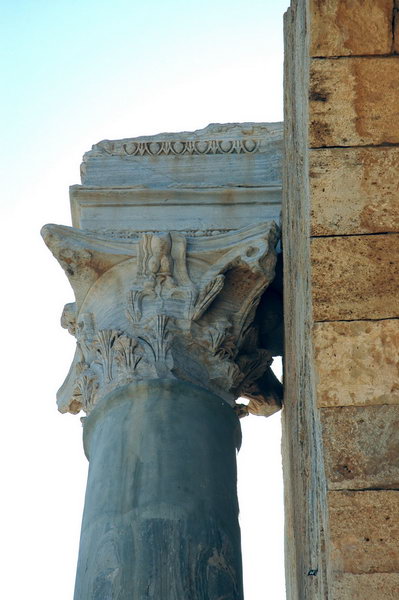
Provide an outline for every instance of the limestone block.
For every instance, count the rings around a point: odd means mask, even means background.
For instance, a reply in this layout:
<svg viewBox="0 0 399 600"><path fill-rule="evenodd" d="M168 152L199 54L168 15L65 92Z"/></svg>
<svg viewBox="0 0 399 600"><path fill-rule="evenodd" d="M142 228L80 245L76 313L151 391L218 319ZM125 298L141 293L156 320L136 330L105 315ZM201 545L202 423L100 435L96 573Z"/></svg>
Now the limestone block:
<svg viewBox="0 0 399 600"><path fill-rule="evenodd" d="M392 44L392 0L337 0L311 0L310 4L311 22L311 35L310 56L330 56L390 54Z"/></svg>
<svg viewBox="0 0 399 600"><path fill-rule="evenodd" d="M317 389L318 405L322 407L399 404L399 320L395 320L316 323L313 330L313 337L317 378Z"/></svg>
<svg viewBox="0 0 399 600"><path fill-rule="evenodd" d="M399 143L399 104L397 100L399 89L399 56L381 58L371 57L332 59L315 59L311 60L309 107L310 114L309 143L311 147L335 146L374 145Z"/></svg>
<svg viewBox="0 0 399 600"><path fill-rule="evenodd" d="M329 489L362 489L366 488L399 489L399 406L382 406L324 408L321 412L321 419L323 431L325 464L326 473Z"/></svg>
<svg viewBox="0 0 399 600"><path fill-rule="evenodd" d="M398 0L394 0L395 7L394 11L393 26L393 50L397 55L399 52L399 4Z"/></svg>
<svg viewBox="0 0 399 600"><path fill-rule="evenodd" d="M373 573L356 575L348 573L333 577L331 593L331 600L369 600L397 600L399 593L399 573Z"/></svg>
<svg viewBox="0 0 399 600"><path fill-rule="evenodd" d="M395 318L399 316L399 234L381 234L381 235L322 238L313 238L311 243L313 299L313 316L315 321Z"/></svg>
<svg viewBox="0 0 399 600"><path fill-rule="evenodd" d="M311 235L332 235L399 231L399 148L376 147L378 148L320 149L310 151L311 221Z"/></svg>
<svg viewBox="0 0 399 600"><path fill-rule="evenodd" d="M399 571L399 522L398 518L399 510L399 491L357 491L351 492L331 491L328 495L329 504L331 553L331 566L333 571L356 574L371 573L390 573Z"/></svg>

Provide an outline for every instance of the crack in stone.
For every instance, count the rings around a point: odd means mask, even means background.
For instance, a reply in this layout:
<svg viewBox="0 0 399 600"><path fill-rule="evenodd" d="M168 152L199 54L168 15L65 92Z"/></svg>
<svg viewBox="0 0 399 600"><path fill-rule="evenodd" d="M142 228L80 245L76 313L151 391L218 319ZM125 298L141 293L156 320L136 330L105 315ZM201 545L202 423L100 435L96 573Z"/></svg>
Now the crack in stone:
<svg viewBox="0 0 399 600"><path fill-rule="evenodd" d="M355 145L357 144L351 145L332 145L314 146L308 147L310 151L323 149L355 149L360 148L358 149L376 148L399 147L399 143L384 142L379 144L363 144Z"/></svg>
<svg viewBox="0 0 399 600"><path fill-rule="evenodd" d="M394 488L370 487L366 487L364 488L337 488L331 489L328 491L339 492L368 492L372 491L379 492L391 492L391 491L395 492L399 492L399 488Z"/></svg>
<svg viewBox="0 0 399 600"><path fill-rule="evenodd" d="M327 238L336 238L359 237L369 236L392 235L398 235L399 231L398 232L394 231L382 231L380 232L372 232L358 233L336 234L328 234L322 235L324 234L314 235L310 236L310 239Z"/></svg>
<svg viewBox="0 0 399 600"><path fill-rule="evenodd" d="M332 319L320 320L314 321L314 324L319 323L328 323L349 322L358 322L362 321L369 322L376 322L390 320L398 320L399 318L398 316L390 316L392 317L370 318L346 319Z"/></svg>

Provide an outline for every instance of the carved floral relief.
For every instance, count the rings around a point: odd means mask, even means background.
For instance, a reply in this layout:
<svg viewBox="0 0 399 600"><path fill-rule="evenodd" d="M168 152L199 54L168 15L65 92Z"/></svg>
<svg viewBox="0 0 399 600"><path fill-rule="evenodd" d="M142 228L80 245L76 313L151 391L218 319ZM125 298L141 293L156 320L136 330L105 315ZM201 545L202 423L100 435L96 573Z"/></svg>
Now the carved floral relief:
<svg viewBox="0 0 399 600"><path fill-rule="evenodd" d="M65 306L61 323L77 340L75 357L68 375L57 396L60 411L76 413L82 410L89 413L100 398L121 385L150 378L178 378L206 388L234 405L237 398L248 391L253 402L262 402L262 395L255 383L272 362L271 352L259 347L255 313L261 295L274 277L275 249L279 228L273 223L265 223L208 237L191 237L178 232L147 232L132 240L98 237L92 233L58 225L47 225L42 229L45 241L65 271L75 293L76 301Z"/></svg>

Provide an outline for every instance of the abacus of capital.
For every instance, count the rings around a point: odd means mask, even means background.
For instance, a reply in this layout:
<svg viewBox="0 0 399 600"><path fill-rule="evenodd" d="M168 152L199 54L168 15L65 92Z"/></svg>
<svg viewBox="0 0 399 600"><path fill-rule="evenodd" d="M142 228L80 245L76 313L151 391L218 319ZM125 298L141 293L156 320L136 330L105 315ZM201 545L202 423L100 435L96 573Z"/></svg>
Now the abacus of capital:
<svg viewBox="0 0 399 600"><path fill-rule="evenodd" d="M75 294L75 301L65 306L61 322L76 338L76 353L67 377L57 395L60 412L87 413L83 420L84 449L90 464L83 518L74 600L186 600L239 600L243 599L240 539L236 485L236 451L240 445L239 417L248 412L267 416L280 408L281 391L270 370L274 348L266 343L277 313L267 309L267 289L272 290L275 271L281 184L280 170L282 133L281 124L213 125L197 132L101 142L83 157L82 185L71 187L72 226L48 225L42 229L44 240L66 273ZM249 398L248 407L236 402L240 395Z"/></svg>

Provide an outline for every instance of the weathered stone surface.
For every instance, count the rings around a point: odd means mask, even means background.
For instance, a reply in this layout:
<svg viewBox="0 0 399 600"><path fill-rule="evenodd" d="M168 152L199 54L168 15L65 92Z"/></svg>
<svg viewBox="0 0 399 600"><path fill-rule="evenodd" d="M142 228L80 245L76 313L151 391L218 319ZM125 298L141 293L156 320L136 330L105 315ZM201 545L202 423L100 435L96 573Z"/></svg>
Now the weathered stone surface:
<svg viewBox="0 0 399 600"><path fill-rule="evenodd" d="M385 576L399 568L398 523L399 494L395 491L351 492L330 491L325 499L324 445L319 436L319 411L315 410L315 366L309 342L313 320L390 318L398 316L398 269L393 263L398 259L398 236L394 234L311 240L312 271L309 270L309 247L306 241L310 231L311 184L308 148L352 146L369 146L399 144L399 107L396 99L399 86L399 64L396 58L378 57L323 59L308 60L308 36L322 40L309 11L310 1L292 0L286 19L285 120L286 140L283 218L286 339L284 433L284 458L287 505L287 565L288 597L294 600L340 600L336 577L368 574ZM354 184L360 173L346 173L343 168L330 176L328 194L321 196L325 182L320 181L320 201L312 216L315 235L340 235L335 217L339 218L339 226L354 227L345 234L383 233L371 189L359 190ZM324 1L317 4L319 11L333 11L332 22L336 21L335 7L347 16L359 2ZM369 196L352 200L347 195L334 206L343 171L356 196ZM361 600L371 597L380 584L375 578L368 589L363 581ZM351 31L352 24L341 23L340 44L350 42L345 36ZM362 32L358 39L370 44L369 33L376 20L371 19L366 33ZM356 16L361 20L382 5L377 1L367 10ZM323 199L333 210L319 216ZM312 87L308 85L308 63L312 63ZM309 307L309 297L313 290L313 314ZM367 173L367 187L376 170ZM358 463L357 475L368 465ZM330 44L329 32L325 31L325 45ZM345 53L356 51L353 34L352 46ZM366 446L364 437L354 442ZM356 230L365 217L365 228ZM387 583L387 598L393 588ZM390 178L394 169L388 161ZM392 183L390 203L395 194ZM341 600L355 597L347 593ZM339 393L340 378L335 384ZM385 589L378 598L385 598ZM326 512L331 519L325 521Z"/></svg>
<svg viewBox="0 0 399 600"><path fill-rule="evenodd" d="M147 233L128 241L97 236L77 229L54 225L46 225L42 231L45 241L65 271L75 294L76 302L65 307L62 323L77 339L76 353L69 373L58 394L58 403L60 411L76 413L81 409L90 412L99 399L118 387L130 382L159 377L187 380L213 391L232 404L247 389L260 401L264 395L256 383L272 362L271 352L258 347L258 331L253 322L257 305L264 290L273 279L276 260L275 246L278 239L278 227L273 223L264 223L226 234L207 237L186 237L177 232ZM273 405L271 412L280 409Z"/></svg>
<svg viewBox="0 0 399 600"><path fill-rule="evenodd" d="M242 599L242 585L240 539L236 485L236 450L240 445L240 428L238 420L231 407L209 392L185 382L158 379L122 387L99 402L84 422L84 445L90 464L85 502L74 600L98 600L115 599L204 600L220 598Z"/></svg>
<svg viewBox="0 0 399 600"><path fill-rule="evenodd" d="M310 55L324 57L332 56L390 54L392 44L392 0L340 0L310 0L311 24L311 34Z"/></svg>
<svg viewBox="0 0 399 600"><path fill-rule="evenodd" d="M394 0L394 6L395 4L393 19L393 50L397 55L399 52L399 4L398 0Z"/></svg>
<svg viewBox="0 0 399 600"><path fill-rule="evenodd" d="M142 187L154 189L232 187L239 185L258 186L281 185L282 141L283 123L228 123L226 124L210 124L206 128L191 132L168 133L117 140L104 140L96 144L84 156L81 168L83 186L117 187L124 186Z"/></svg>
<svg viewBox="0 0 399 600"><path fill-rule="evenodd" d="M187 235L211 235L270 220L279 221L281 203L282 123L236 123L232 124L214 124L194 132L169 133L119 140L105 140L96 144L85 154L82 166L82 184L70 187L70 194L73 226L115 237L130 238L134 232L179 231Z"/></svg>
<svg viewBox="0 0 399 600"><path fill-rule="evenodd" d="M309 32L306 2L293 2L285 17L285 111L284 115L285 133L284 139L285 147L282 226L283 230L284 273L284 312L285 330L284 409L282 414L283 432L283 460L285 495L285 532L287 597L291 600L326 600L327 570L323 558L326 534L328 527L325 493L321 433L316 400L312 348L311 318L310 217L308 170L308 118L307 109L308 87L308 50ZM312 569L318 569L316 577L306 575Z"/></svg>
<svg viewBox="0 0 399 600"><path fill-rule="evenodd" d="M119 188L71 186L70 193L73 225L78 228L87 230L111 237L129 239L141 233L170 230L178 231L185 235L196 236L209 236L229 231L269 220L279 222L281 206L281 185L266 187L244 187L197 189L190 190L176 189L138 189L131 187Z"/></svg>
<svg viewBox="0 0 399 600"><path fill-rule="evenodd" d="M394 573L399 571L399 522L398 518L399 510L399 491L365 491L345 492L331 491L328 495L329 505L331 553L331 567L333 571L356 574L369 573Z"/></svg>
<svg viewBox="0 0 399 600"><path fill-rule="evenodd" d="M364 233L399 232L399 148L378 147L380 148L323 149L311 150L310 155L311 217L311 235L334 235Z"/></svg>
<svg viewBox="0 0 399 600"><path fill-rule="evenodd" d="M268 217L279 214L282 124L245 124L211 125L203 131L100 142L86 155L82 171L83 186L74 186L70 192L74 228L50 224L42 229L43 238L68 276L76 301L66 305L60 323L77 339L76 352L70 371L57 396L59 411L76 413L84 409L84 445L90 464L74 600L139 599L200 600L222 598L242 600L241 560L235 458L239 440L236 399L248 393L248 412L267 415L281 408L281 394L274 393L275 383L267 378L273 353L262 346L268 315L262 320L257 309L262 294L274 278L279 227Z"/></svg>
<svg viewBox="0 0 399 600"><path fill-rule="evenodd" d="M61 412L90 411L101 395L129 382L157 376L183 378L216 391L231 403L238 396L248 394L248 411L266 416L281 408L281 401L267 383L272 354L258 344L259 319L254 322L261 294L273 279L278 228L272 220L279 221L281 191L282 124L278 123L212 124L202 130L99 142L85 155L82 167L82 185L71 187L71 209L74 228L48 226L43 229L45 240L64 269L75 292L76 302L66 306L61 323L77 338L77 351L67 379L57 395ZM206 373L211 364L220 363L215 372ZM266 283L264 267L272 269ZM245 352L240 356L233 338Z"/></svg>
<svg viewBox="0 0 399 600"><path fill-rule="evenodd" d="M320 407L399 404L399 319L394 320L315 323L313 331L313 337L317 378L317 391L318 403Z"/></svg>
<svg viewBox="0 0 399 600"><path fill-rule="evenodd" d="M382 235L323 238L313 238L311 242L313 298L313 316L315 321L395 318L399 316L399 234L380 234Z"/></svg>
<svg viewBox="0 0 399 600"><path fill-rule="evenodd" d="M362 58L326 59L312 59L310 89L309 93L310 147L372 145L399 143L399 104L397 100L399 89L399 56L383 58L366 57Z"/></svg>
<svg viewBox="0 0 399 600"><path fill-rule="evenodd" d="M355 575L346 573L341 575L334 573L332 577L331 600L396 600L399 596L399 573L372 573Z"/></svg>
<svg viewBox="0 0 399 600"><path fill-rule="evenodd" d="M329 489L363 489L367 488L392 489L399 489L399 406L382 406L324 408L321 412L323 431L325 466Z"/></svg>

